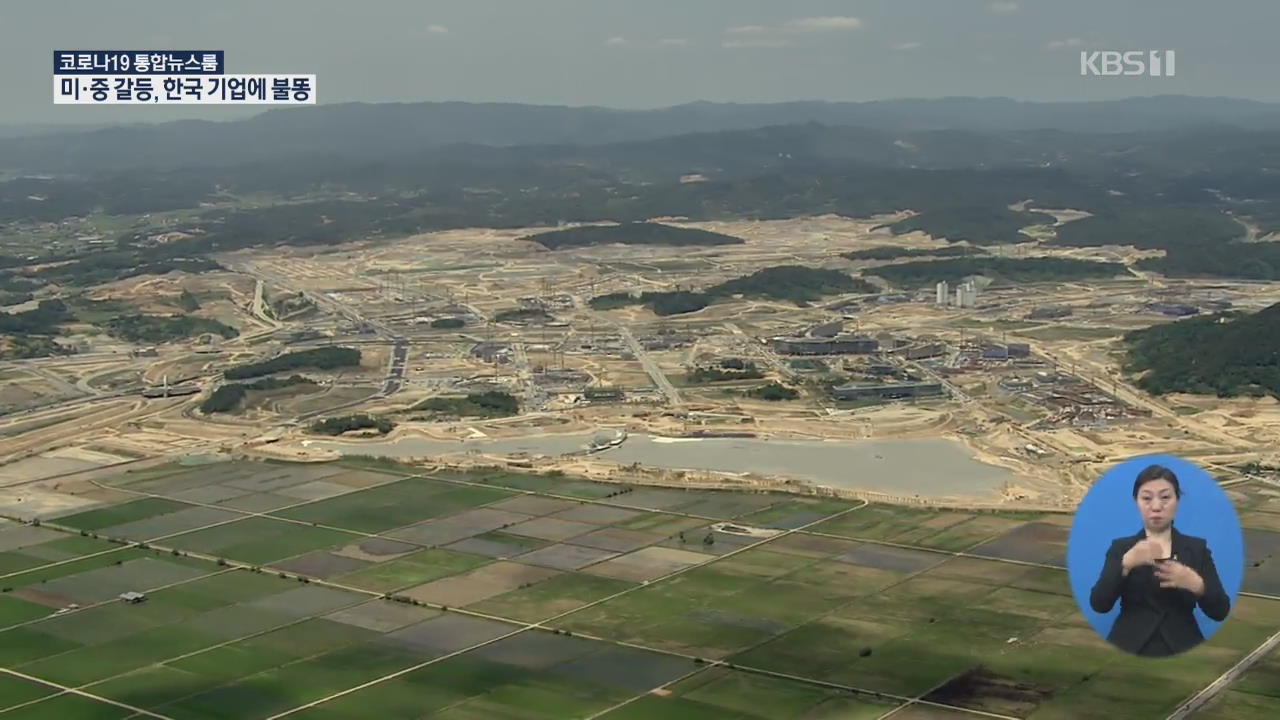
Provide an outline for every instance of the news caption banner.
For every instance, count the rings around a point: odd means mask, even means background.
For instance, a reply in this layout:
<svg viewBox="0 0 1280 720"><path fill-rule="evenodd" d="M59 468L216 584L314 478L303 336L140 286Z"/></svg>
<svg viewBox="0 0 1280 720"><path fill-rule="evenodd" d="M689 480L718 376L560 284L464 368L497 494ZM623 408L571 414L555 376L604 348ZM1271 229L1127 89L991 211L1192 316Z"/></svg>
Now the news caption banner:
<svg viewBox="0 0 1280 720"><path fill-rule="evenodd" d="M115 50L54 50L53 55L53 99L55 104L277 104L304 105L316 103L316 75L310 74L226 74L224 51L202 50L135 51Z"/></svg>

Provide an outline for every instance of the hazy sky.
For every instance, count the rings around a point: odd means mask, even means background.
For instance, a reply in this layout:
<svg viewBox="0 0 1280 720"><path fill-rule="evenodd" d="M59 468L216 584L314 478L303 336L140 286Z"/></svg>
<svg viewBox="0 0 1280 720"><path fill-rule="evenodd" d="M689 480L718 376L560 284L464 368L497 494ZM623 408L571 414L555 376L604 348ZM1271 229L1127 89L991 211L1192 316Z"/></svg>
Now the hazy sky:
<svg viewBox="0 0 1280 720"><path fill-rule="evenodd" d="M224 49L229 72L316 73L319 102L460 100L646 108L698 100L764 102L804 99L851 100L966 95L1041 100L1082 100L1171 93L1280 101L1275 33L1280 26L1280 2L1273 0L674 0L14 0L0 4L0 124L165 120L180 117L224 118L259 112L267 108L189 107L114 108L52 105L52 49ZM1176 50L1178 74L1174 78L1080 77L1079 50Z"/></svg>

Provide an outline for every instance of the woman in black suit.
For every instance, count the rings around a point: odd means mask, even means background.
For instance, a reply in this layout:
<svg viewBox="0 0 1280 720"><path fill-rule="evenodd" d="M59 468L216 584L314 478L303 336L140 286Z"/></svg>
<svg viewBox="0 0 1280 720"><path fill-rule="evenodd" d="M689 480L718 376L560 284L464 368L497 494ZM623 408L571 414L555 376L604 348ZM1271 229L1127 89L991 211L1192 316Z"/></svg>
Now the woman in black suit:
<svg viewBox="0 0 1280 720"><path fill-rule="evenodd" d="M1134 535L1115 539L1108 550L1104 566L1091 592L1090 605L1096 612L1107 613L1120 600L1121 610L1107 639L1125 651L1144 656L1168 656L1186 651L1204 640L1193 613L1197 604L1206 616L1216 621L1224 621L1230 609L1230 601L1222 585L1205 539L1181 534L1172 525L1181 494L1178 481L1172 470L1153 464L1138 474L1133 487L1133 495L1143 522L1143 529Z"/></svg>

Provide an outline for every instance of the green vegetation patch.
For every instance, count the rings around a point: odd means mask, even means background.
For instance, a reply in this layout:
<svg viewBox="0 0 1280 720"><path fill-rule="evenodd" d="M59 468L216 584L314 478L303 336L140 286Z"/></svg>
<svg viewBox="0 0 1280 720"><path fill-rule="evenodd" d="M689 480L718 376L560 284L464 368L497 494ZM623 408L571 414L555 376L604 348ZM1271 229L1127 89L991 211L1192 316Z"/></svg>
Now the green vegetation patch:
<svg viewBox="0 0 1280 720"><path fill-rule="evenodd" d="M35 309L12 313L0 312L0 334L11 334L20 336L31 335L58 335L60 325L73 320L74 316L62 300L41 300Z"/></svg>
<svg viewBox="0 0 1280 720"><path fill-rule="evenodd" d="M395 427L395 423L388 418L364 414L352 414L352 415L332 417L316 421L309 426L310 431L315 433L334 436L340 435L352 431L369 429L376 430L378 434L387 434Z"/></svg>
<svg viewBox="0 0 1280 720"><path fill-rule="evenodd" d="M945 238L951 241L966 241L977 244L1026 242L1030 239L1019 231L1031 225L1052 225L1055 221L1053 216L1042 213L1011 210L1005 207L981 205L967 205L926 211L885 226L896 236L915 231L922 231L934 237Z"/></svg>
<svg viewBox="0 0 1280 720"><path fill-rule="evenodd" d="M516 323L525 322L544 322L553 318L544 310L533 308L517 308L500 311L493 316L494 322L512 322Z"/></svg>
<svg viewBox="0 0 1280 720"><path fill-rule="evenodd" d="M183 718L182 710L199 712L202 717L207 716L209 707L228 707L227 720L245 717L265 717L351 688L421 662L421 657L399 649L368 644L357 644L334 649L238 679L233 685L209 690L163 708L177 712Z"/></svg>
<svg viewBox="0 0 1280 720"><path fill-rule="evenodd" d="M1280 397L1280 303L1251 314L1233 312L1193 318L1129 332L1123 337L1128 353L1126 371L1140 374L1136 383L1144 390L1157 394L1180 392L1233 397L1243 395Z"/></svg>
<svg viewBox="0 0 1280 720"><path fill-rule="evenodd" d="M496 488L476 487L461 487L419 479L408 479L278 512L279 517L323 524L363 532L379 532L446 515L468 508L489 503L508 497L511 493Z"/></svg>
<svg viewBox="0 0 1280 720"><path fill-rule="evenodd" d="M46 606L24 600L7 593L0 595L0 629L44 617L51 613L52 609ZM8 581L0 579L0 583Z"/></svg>
<svg viewBox="0 0 1280 720"><path fill-rule="evenodd" d="M201 305L198 299L189 290L184 288L177 298L175 304L182 310L189 313L200 309Z"/></svg>
<svg viewBox="0 0 1280 720"><path fill-rule="evenodd" d="M5 575L41 566L48 563L49 561L30 555L19 552L5 551L7 552L0 552L0 575Z"/></svg>
<svg viewBox="0 0 1280 720"><path fill-rule="evenodd" d="M186 315L172 315L168 316L156 315L134 314L114 317L105 323L105 329L109 335L131 342L157 344L191 337L208 333L218 335L224 338L232 338L238 336L238 330L217 320Z"/></svg>
<svg viewBox="0 0 1280 720"><path fill-rule="evenodd" d="M0 674L0 712L19 705L51 695L58 692L55 688L6 674Z"/></svg>
<svg viewBox="0 0 1280 720"><path fill-rule="evenodd" d="M316 387L317 383L312 379L299 375L294 375L287 378L265 378L249 383L228 383L217 388L200 406L200 411L206 414L221 412L231 412L239 409L250 391L269 391L297 386Z"/></svg>
<svg viewBox="0 0 1280 720"><path fill-rule="evenodd" d="M166 544L179 549L206 553L231 560L260 565L314 550L350 542L353 534L329 529L283 522L265 517L252 517L246 519L206 529L194 531L165 540Z"/></svg>
<svg viewBox="0 0 1280 720"><path fill-rule="evenodd" d="M781 384L777 382L772 382L750 389L747 394L751 397L768 401L774 401L793 400L799 397L800 393L793 388Z"/></svg>
<svg viewBox="0 0 1280 720"><path fill-rule="evenodd" d="M1127 274L1127 269L1120 263L1102 262L1065 258L1041 257L1019 258L981 257L909 262L880 266L871 271L889 282L902 287L915 288L932 285L942 281L955 282L972 275L982 275L1004 283L1021 283L1076 280L1114 277Z"/></svg>
<svg viewBox="0 0 1280 720"><path fill-rule="evenodd" d="M244 569L233 569L151 593L151 598L188 611L202 612L271 595L294 587L272 574L257 573Z"/></svg>
<svg viewBox="0 0 1280 720"><path fill-rule="evenodd" d="M1246 230L1228 215L1210 209L1166 207L1139 207L1100 213L1064 224L1059 228L1054 244L1081 247L1112 245L1127 245L1142 249L1166 249L1191 245L1215 247L1244 236Z"/></svg>
<svg viewBox="0 0 1280 720"><path fill-rule="evenodd" d="M116 720L135 716L131 711L78 695L61 694L25 707L21 711L23 720Z"/></svg>
<svg viewBox="0 0 1280 720"><path fill-rule="evenodd" d="M1228 243L1205 243L1175 247L1167 250L1164 257L1145 258L1137 262L1136 266L1143 270L1158 272L1170 277L1224 277L1257 280L1280 280L1280 242L1233 242Z"/></svg>
<svg viewBox="0 0 1280 720"><path fill-rule="evenodd" d="M26 672L34 676L73 686L102 680L132 670L148 666L176 656L200 650L218 642L217 638L207 633L185 627L181 622L142 630L127 636L53 656L22 666Z"/></svg>
<svg viewBox="0 0 1280 720"><path fill-rule="evenodd" d="M649 222L632 222L626 224L607 226L585 226L552 231L524 237L520 239L536 242L551 250L613 243L676 246L707 246L743 244L744 240L729 235L693 228L684 228Z"/></svg>
<svg viewBox="0 0 1280 720"><path fill-rule="evenodd" d="M570 612L590 603L634 587L631 582L582 574L566 572L526 588L514 590L469 606L472 610L526 622L539 622L563 613Z"/></svg>
<svg viewBox="0 0 1280 720"><path fill-rule="evenodd" d="M209 690L217 686L218 681L204 676L163 665L154 665L92 685L91 691L100 696L138 707L154 708L190 695Z"/></svg>
<svg viewBox="0 0 1280 720"><path fill-rule="evenodd" d="M868 282L838 270L808 268L794 265L767 267L748 275L718 284L699 292L684 290L657 292L648 291L637 294L626 292L616 292L592 298L588 303L593 309L604 310L631 305L648 305L654 313L661 316L694 312L705 307L715 300L735 295L791 301L800 304L819 299L829 294L854 292L863 293L875 292L877 288Z"/></svg>
<svg viewBox="0 0 1280 720"><path fill-rule="evenodd" d="M322 347L283 354L266 361L231 367L224 371L224 376L228 379L246 379L288 370L307 368L325 370L359 366L361 358L361 351L355 348L337 347Z"/></svg>
<svg viewBox="0 0 1280 720"><path fill-rule="evenodd" d="M730 713L738 713L743 717L772 718L823 717L811 713L820 710L833 714L838 707L842 711L839 717L872 719L884 713L893 705L852 698L840 691L784 679L715 667L674 685L671 689L679 698L695 702Z"/></svg>
<svg viewBox="0 0 1280 720"><path fill-rule="evenodd" d="M49 337L32 335L25 336L11 335L0 335L0 359L25 359L73 354L73 349L58 343Z"/></svg>
<svg viewBox="0 0 1280 720"><path fill-rule="evenodd" d="M108 507L57 518L54 522L74 528L89 531L146 519L196 507L182 502L160 498L152 498L148 497Z"/></svg>
<svg viewBox="0 0 1280 720"><path fill-rule="evenodd" d="M695 384L714 382L756 379L763 378L764 374L755 362L738 358L726 358L713 365L709 366L699 366L688 372L686 376L687 382Z"/></svg>
<svg viewBox="0 0 1280 720"><path fill-rule="evenodd" d="M464 572L491 562L488 558L436 548L431 548L368 567L334 578L337 582L379 592L389 592Z"/></svg>
<svg viewBox="0 0 1280 720"><path fill-rule="evenodd" d="M519 414L519 403L516 397L504 391L486 391L457 397L437 397L429 398L413 406L411 410L415 411L424 410L436 417L476 417L487 418L504 417Z"/></svg>
<svg viewBox="0 0 1280 720"><path fill-rule="evenodd" d="M784 265L765 268L746 276L724 282L712 287L706 291L710 295L720 297L739 294L749 297L760 297L801 303L816 300L827 295L839 293L870 293L878 291L875 286L866 281L838 270L811 268L793 265Z"/></svg>
<svg viewBox="0 0 1280 720"><path fill-rule="evenodd" d="M647 291L639 293L623 292L615 292L591 298L588 303L591 308L598 310L608 310L633 305L647 305L655 314L663 316L693 312L706 307L713 300L708 294L696 292L679 290L677 291Z"/></svg>

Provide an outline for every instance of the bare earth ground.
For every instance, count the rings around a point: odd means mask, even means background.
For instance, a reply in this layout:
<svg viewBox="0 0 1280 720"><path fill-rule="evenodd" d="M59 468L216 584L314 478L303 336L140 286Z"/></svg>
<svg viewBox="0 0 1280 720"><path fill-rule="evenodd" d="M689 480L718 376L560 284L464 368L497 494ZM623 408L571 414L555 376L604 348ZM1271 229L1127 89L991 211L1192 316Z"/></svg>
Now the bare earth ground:
<svg viewBox="0 0 1280 720"><path fill-rule="evenodd" d="M1202 292L1195 283L1134 276L1099 282L1051 283L985 290L978 308L939 308L928 301L869 303L863 296L833 297L809 306L748 297L684 315L659 318L640 306L592 312L585 301L606 292L703 287L771 265L790 264L858 271L876 281L873 261L848 261L840 252L889 244L921 249L947 244L918 233L895 237L873 227L893 218L853 219L825 216L795 220L675 223L743 237L745 245L671 248L615 245L550 252L520 237L537 230L466 229L328 248L288 248L238 252L228 258L238 272L136 278L96 288L93 297L127 304L140 312L172 312L168 302L185 288L201 299L201 313L239 327L242 337L221 343L217 353L196 353L194 343L164 344L156 357L133 358L119 348L39 362L39 372L13 364L3 398L29 404L60 392L64 404L0 417L0 473L14 481L37 481L43 469L74 470L63 450L93 446L128 457L180 456L211 451L245 451L295 459L326 457L299 444L304 434L293 419L362 411L388 415L400 425L395 432L439 438L504 437L609 427L676 436L697 432L749 432L759 437L835 439L945 437L965 442L979 461L1011 469L1017 478L1004 490L1007 504L1070 505L1105 466L1138 453L1178 451L1229 475L1232 464L1275 457L1280 446L1280 406L1275 401L1174 396L1154 399L1132 389L1116 374L1118 338L1127 329L1168 321L1141 306L1165 292L1231 298L1237 308L1256 309L1280 299L1276 285L1253 283ZM862 300L846 321L846 329L883 338L948 342L1027 342L1045 367L1071 372L1152 415L1097 427L1036 425L1049 411L1011 402L994 388L1000 378L1032 371L989 363L950 377L968 399L836 408L761 340L839 317L831 308L847 300ZM311 345L290 345L289 334L304 331L330 333L361 348L364 358L358 370L316 374L330 383L317 392L284 393L237 415L204 416L193 410L203 396L142 401L136 395L110 396L113 387L191 375L208 393L220 368ZM427 396L498 387L529 401L534 372L546 369L580 371L591 385L612 385L628 391L626 403L582 404L582 383L551 388L530 415L495 420L413 421L412 407ZM687 368L728 356L750 358L773 379L803 388L799 400L772 403L749 398L741 391L759 383L688 385ZM251 313L256 278L264 278L270 293L314 293L322 311L301 321L276 322ZM682 346L647 351L649 362L675 386L682 404L673 407L621 337L623 327L639 338L669 331L690 337ZM384 335L355 332L356 315L403 334L410 340L403 386L391 396L376 396L392 350ZM553 327L486 322L494 313L519 307L519 298L544 298L560 293L571 301L550 311L560 323ZM1051 249L1029 242L997 250L1005 256L1053 255L1127 262L1147 254L1120 247ZM519 362L489 363L470 352L480 340L513 344ZM618 469L598 460L564 459L542 466L617 478ZM434 330L418 320L463 311L483 319L459 330ZM1042 305L1069 305L1074 314L1061 320L1028 320L1028 311ZM702 474L698 482L741 483L742 478ZM674 482L668 473L642 481ZM835 370L844 358L827 359Z"/></svg>

